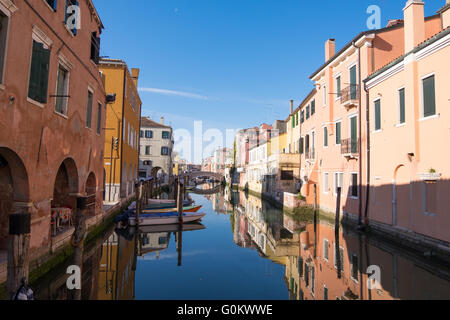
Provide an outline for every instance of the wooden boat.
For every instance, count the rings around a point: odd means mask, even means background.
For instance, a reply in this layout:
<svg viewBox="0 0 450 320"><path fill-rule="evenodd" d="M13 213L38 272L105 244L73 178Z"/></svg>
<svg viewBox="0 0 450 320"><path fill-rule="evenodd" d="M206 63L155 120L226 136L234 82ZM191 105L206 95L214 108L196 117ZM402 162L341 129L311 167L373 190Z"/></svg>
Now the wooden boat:
<svg viewBox="0 0 450 320"><path fill-rule="evenodd" d="M150 213L167 212L177 212L177 208L168 208L166 209L143 209L142 213ZM199 205L201 206L191 206L183 207L183 212L198 212L201 208L203 206Z"/></svg>
<svg viewBox="0 0 450 320"><path fill-rule="evenodd" d="M157 209L171 209L176 208L177 204L174 202L170 202L172 203L149 203L149 204L144 206L144 209L150 209L148 210ZM183 204L185 206L190 206L193 202L189 200L185 200Z"/></svg>
<svg viewBox="0 0 450 320"><path fill-rule="evenodd" d="M179 217L178 213L174 212L168 212L166 213L162 213L144 214L140 215L139 220L139 226L158 225L164 225L179 224ZM183 222L187 223L201 220L206 214L204 213L183 213ZM135 216L129 216L129 222L130 226L136 226L136 220Z"/></svg>

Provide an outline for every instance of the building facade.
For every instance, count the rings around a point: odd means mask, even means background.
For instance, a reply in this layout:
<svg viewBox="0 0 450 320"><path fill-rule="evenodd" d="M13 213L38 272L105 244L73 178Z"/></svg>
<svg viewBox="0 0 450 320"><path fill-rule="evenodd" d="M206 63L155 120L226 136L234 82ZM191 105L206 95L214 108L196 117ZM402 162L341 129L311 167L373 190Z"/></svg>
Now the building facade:
<svg viewBox="0 0 450 320"><path fill-rule="evenodd" d="M7 248L8 218L10 214L26 212L31 214L30 260L49 254L59 246L73 231L68 224L57 224L60 212L70 215L76 207L77 196L88 195L90 204L89 215L94 216L102 213L103 185L104 174L103 170L105 109L106 100L103 80L98 68L100 35L103 25L91 1L76 2L82 15L76 16L77 26L73 27L67 22L71 15L65 14L66 1L20 1L0 0L0 194L0 252Z"/></svg>
<svg viewBox="0 0 450 320"><path fill-rule="evenodd" d="M106 93L116 93L116 99L114 103L108 105L106 118L105 151L105 161L104 165L105 173L105 201L109 203L116 203L121 199L131 197L134 193L134 184L137 179L139 164L139 140L141 109L141 102L137 88L139 73L139 69L134 69L129 70L126 62L116 59L100 59L100 69L102 73L106 78L105 85Z"/></svg>
<svg viewBox="0 0 450 320"><path fill-rule="evenodd" d="M173 131L171 127L164 124L164 118L161 118L160 124L147 117L143 117L141 121L140 141L139 172L140 178L147 179L156 177L164 183L168 183L170 178L173 174L173 159L172 155L174 142L173 137Z"/></svg>

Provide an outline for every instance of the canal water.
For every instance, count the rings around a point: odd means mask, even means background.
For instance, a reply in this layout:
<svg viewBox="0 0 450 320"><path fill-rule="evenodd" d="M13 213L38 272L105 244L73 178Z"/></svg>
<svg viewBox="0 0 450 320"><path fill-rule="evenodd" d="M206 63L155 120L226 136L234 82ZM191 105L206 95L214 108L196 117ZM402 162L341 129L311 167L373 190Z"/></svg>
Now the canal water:
<svg viewBox="0 0 450 320"><path fill-rule="evenodd" d="M34 287L37 298L45 300L62 299L117 300L158 300L215 299L328 300L445 299L450 299L450 268L422 256L418 256L382 239L367 237L342 227L336 230L333 222L321 217L314 223L311 216L294 217L253 196L244 193L225 191L211 196L195 195L191 196L207 215L200 224L186 225L182 231L176 226L145 227L137 233L135 229L123 230L113 229L84 250L83 257L81 296L74 295L67 287L66 270L70 263L49 273Z"/></svg>

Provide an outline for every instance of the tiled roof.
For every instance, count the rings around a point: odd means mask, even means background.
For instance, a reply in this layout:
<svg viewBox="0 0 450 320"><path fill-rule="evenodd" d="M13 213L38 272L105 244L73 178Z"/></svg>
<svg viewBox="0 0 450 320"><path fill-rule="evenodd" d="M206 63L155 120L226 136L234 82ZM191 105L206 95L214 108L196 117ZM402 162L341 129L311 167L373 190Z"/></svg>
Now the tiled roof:
<svg viewBox="0 0 450 320"><path fill-rule="evenodd" d="M299 105L289 116L285 121L288 122L290 117L298 112L317 92L317 89L315 88L311 90L311 91L306 97Z"/></svg>
<svg viewBox="0 0 450 320"><path fill-rule="evenodd" d="M171 127L169 126L163 125L150 119L149 117L142 117L141 120L141 127L150 128L166 128L171 129Z"/></svg>

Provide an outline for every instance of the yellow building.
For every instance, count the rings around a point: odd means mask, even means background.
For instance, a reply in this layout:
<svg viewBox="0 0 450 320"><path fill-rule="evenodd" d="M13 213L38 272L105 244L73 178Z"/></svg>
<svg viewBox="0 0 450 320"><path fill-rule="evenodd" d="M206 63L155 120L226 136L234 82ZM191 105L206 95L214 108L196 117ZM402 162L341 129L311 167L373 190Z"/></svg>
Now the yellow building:
<svg viewBox="0 0 450 320"><path fill-rule="evenodd" d="M105 171L105 201L109 203L116 203L122 198L127 198L134 194L134 182L138 179L139 161L139 140L141 108L141 100L138 93L137 86L139 74L139 69L131 69L131 73L123 60L109 59L100 59L100 71L106 76L105 89L108 94L116 94L116 99L114 103L108 104L106 118L104 167Z"/></svg>

